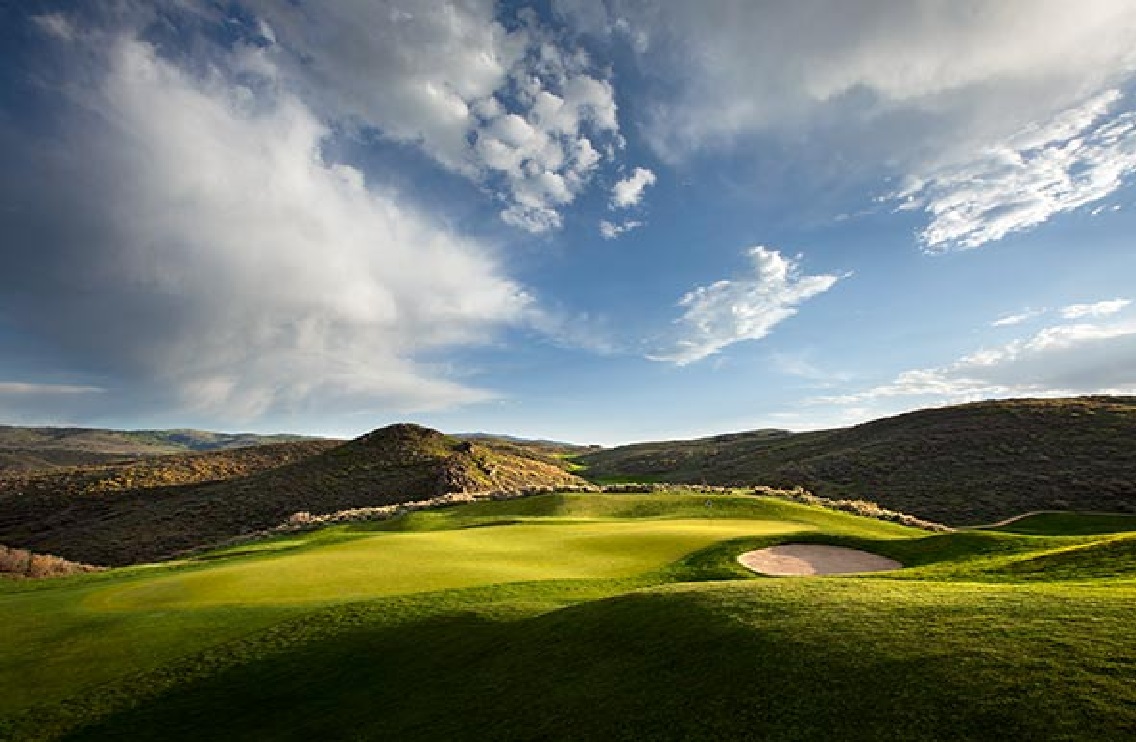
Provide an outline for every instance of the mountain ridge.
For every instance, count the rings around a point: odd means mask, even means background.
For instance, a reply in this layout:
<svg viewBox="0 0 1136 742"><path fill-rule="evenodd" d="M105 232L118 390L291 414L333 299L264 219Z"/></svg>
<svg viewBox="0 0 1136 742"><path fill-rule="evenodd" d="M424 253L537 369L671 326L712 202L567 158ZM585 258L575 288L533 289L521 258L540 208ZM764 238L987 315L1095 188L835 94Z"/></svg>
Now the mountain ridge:
<svg viewBox="0 0 1136 742"><path fill-rule="evenodd" d="M1089 396L1073 398L996 400L909 412L845 428L775 435L762 431L680 441L647 442L612 448L576 457L584 476L598 481L635 479L728 485L802 486L824 497L866 499L894 509L954 525L982 523L1038 509L1136 511L1136 397Z"/></svg>

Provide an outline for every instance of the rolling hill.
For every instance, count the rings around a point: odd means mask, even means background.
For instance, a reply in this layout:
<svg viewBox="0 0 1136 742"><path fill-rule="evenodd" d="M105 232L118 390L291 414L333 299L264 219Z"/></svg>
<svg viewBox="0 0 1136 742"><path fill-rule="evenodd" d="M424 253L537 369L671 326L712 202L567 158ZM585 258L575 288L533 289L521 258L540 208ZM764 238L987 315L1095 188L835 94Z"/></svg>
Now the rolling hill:
<svg viewBox="0 0 1136 742"><path fill-rule="evenodd" d="M279 524L298 511L322 513L425 499L447 493L583 484L576 477L554 464L451 437L416 425L400 424L383 428L346 443L304 442L208 454L200 458L146 461L114 476L85 472L43 477L11 477L0 493L0 543L98 565L119 565L146 561ZM198 470L205 478L225 468L228 479L171 484L167 474L189 478Z"/></svg>
<svg viewBox="0 0 1136 742"><path fill-rule="evenodd" d="M693 440L634 444L581 455L573 459L586 468L581 474L598 481L663 481L733 485L801 486L829 498L861 498L932 520L958 525L988 522L1034 510L1094 510L1110 512L1136 512L1136 397L1086 397L1082 398L1002 400L917 411L848 428L800 433L766 430Z"/></svg>

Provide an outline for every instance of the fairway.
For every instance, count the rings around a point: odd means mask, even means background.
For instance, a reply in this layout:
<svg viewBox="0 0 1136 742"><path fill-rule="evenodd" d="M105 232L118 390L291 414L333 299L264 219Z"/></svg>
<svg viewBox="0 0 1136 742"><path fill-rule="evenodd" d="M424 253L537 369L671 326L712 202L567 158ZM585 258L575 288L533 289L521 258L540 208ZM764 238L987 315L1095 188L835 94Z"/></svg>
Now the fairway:
<svg viewBox="0 0 1136 742"><path fill-rule="evenodd" d="M103 611L177 609L227 605L276 605L340 601L500 583L537 580L627 577L659 568L685 554L718 541L745 536L784 534L801 530L805 526L784 522L732 519L631 520L581 523L533 522L420 533L381 533L356 537L346 542L214 567L204 570L164 576L94 592L85 599L84 608Z"/></svg>
<svg viewBox="0 0 1136 742"><path fill-rule="evenodd" d="M992 719L1025 738L1109 739L1133 722L1136 652L1129 630L1136 595L1136 535L1028 535L983 530L937 534L770 497L661 492L648 494L555 494L414 512L393 520L338 525L215 550L179 562L45 581L0 583L0 739L112 739L501 739L561 738L572 727L589 739L830 739L838 726L847 739L970 739ZM816 550L857 549L898 561L904 568L868 577L758 577L738 563L739 554L787 546ZM1046 531L1085 530L1085 522L1049 518ZM844 724L855 716L857 735Z"/></svg>

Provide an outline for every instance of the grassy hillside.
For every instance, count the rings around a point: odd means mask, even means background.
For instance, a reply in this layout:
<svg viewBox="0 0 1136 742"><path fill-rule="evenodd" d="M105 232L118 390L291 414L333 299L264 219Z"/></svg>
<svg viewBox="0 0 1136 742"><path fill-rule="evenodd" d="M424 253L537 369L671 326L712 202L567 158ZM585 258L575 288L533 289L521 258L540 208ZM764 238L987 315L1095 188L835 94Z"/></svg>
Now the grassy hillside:
<svg viewBox="0 0 1136 742"><path fill-rule="evenodd" d="M985 523L1029 511L1049 509L1136 512L1136 397L1088 397L1072 399L994 401L914 412L843 429L794 434L777 431L758 431L696 440L635 444L578 456L587 477L603 481L635 480L803 486L825 497L869 499L893 509L952 524Z"/></svg>
<svg viewBox="0 0 1136 742"><path fill-rule="evenodd" d="M547 495L415 513L397 521L337 527L210 554L177 565L138 567L38 584L0 585L0 730L11 739L299 740L304 739L573 739L950 740L987 738L991 730L1014 739L1124 740L1136 729L1136 642L1130 627L1136 588L1136 535L1037 536L977 531L937 535L773 499L737 495ZM897 558L910 568L869 577L764 579L748 574L733 558L744 550L799 541L855 545Z"/></svg>
<svg viewBox="0 0 1136 742"><path fill-rule="evenodd" d="M455 435L458 439L470 441L499 452L529 458L537 459L569 471L575 471L580 468L573 460L577 456L598 450L600 446L588 446L565 443L556 441L536 440L489 434L476 433Z"/></svg>
<svg viewBox="0 0 1136 742"><path fill-rule="evenodd" d="M577 484L581 481L555 465L461 441L415 425L393 425L329 449L327 442L282 444L291 455L257 459L262 449L231 452L219 460L244 462L250 473L214 482L167 485L165 459L129 470L125 488L117 486L120 480L78 474L76 487L52 486L72 476L44 480L12 481L0 503L0 542L94 564L119 565L145 561L279 524L298 511L317 513L425 499L445 493ZM190 459L183 462L191 468L203 460Z"/></svg>
<svg viewBox="0 0 1136 742"><path fill-rule="evenodd" d="M186 429L126 431L84 428L28 427L0 426L0 472L26 471L120 462L124 460L181 453L223 450L312 439L303 436L287 435L228 434Z"/></svg>

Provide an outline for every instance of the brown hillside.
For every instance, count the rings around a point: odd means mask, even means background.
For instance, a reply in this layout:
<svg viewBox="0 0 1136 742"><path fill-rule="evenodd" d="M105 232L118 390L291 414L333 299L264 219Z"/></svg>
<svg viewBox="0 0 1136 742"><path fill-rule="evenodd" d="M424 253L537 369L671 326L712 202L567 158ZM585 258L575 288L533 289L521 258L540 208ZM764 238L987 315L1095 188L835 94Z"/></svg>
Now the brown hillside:
<svg viewBox="0 0 1136 742"><path fill-rule="evenodd" d="M299 511L322 513L424 499L445 493L580 484L582 480L547 462L503 453L414 425L392 425L312 456L247 476L218 482L89 493L84 496L9 495L0 514L0 542L97 564L117 565L153 560L175 552L275 525Z"/></svg>
<svg viewBox="0 0 1136 742"><path fill-rule="evenodd" d="M1069 399L1028 399L991 401L909 413L848 428L794 434L782 431L759 431L696 440L635 444L580 456L588 477L600 479L607 477L718 484L764 484L777 487L800 485L824 497L869 499L892 509L951 524L976 524L1041 509L1136 512L1136 397L1086 397Z"/></svg>
<svg viewBox="0 0 1136 742"><path fill-rule="evenodd" d="M191 484L224 480L247 476L307 458L341 445L341 441L325 440L309 440L291 443L280 443L202 453L171 454L104 465L24 471L0 470L0 500L18 494L40 497L70 498L165 486Z"/></svg>

